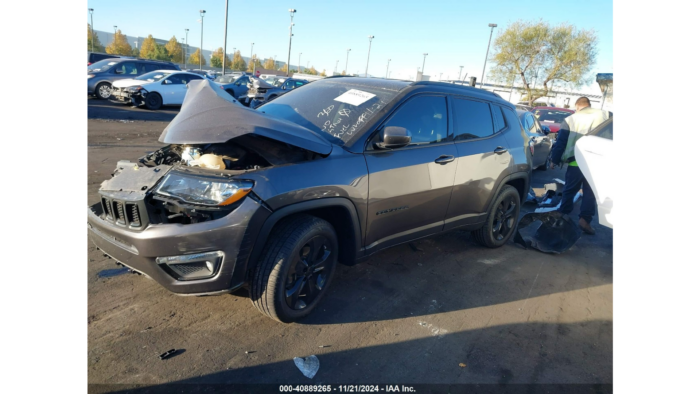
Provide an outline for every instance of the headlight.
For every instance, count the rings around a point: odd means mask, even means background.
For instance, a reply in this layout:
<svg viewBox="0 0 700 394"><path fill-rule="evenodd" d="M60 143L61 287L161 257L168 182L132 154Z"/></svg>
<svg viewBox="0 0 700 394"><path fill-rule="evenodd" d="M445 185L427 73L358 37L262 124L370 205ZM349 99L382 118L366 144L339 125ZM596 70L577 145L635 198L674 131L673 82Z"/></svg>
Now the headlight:
<svg viewBox="0 0 700 394"><path fill-rule="evenodd" d="M171 173L167 175L156 191L157 194L175 198L184 202L195 204L210 206L224 206L229 205L241 199L251 191L253 186L253 182L245 180L231 180L216 178L217 179L202 177L186 176Z"/></svg>
<svg viewBox="0 0 700 394"><path fill-rule="evenodd" d="M87 76L88 79L95 77L95 75L89 74Z"/></svg>
<svg viewBox="0 0 700 394"><path fill-rule="evenodd" d="M131 93L137 93L141 91L146 92L141 86L133 86L127 88L127 91Z"/></svg>

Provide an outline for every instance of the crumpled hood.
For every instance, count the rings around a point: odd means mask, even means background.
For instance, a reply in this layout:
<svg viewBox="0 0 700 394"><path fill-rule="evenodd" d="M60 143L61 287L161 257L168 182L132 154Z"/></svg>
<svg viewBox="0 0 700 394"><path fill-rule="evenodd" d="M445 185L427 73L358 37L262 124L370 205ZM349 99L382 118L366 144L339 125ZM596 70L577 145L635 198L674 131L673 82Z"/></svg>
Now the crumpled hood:
<svg viewBox="0 0 700 394"><path fill-rule="evenodd" d="M331 143L312 131L294 123L273 117L241 105L214 82L205 79L190 81L180 112L164 130L158 141L169 144L198 144L223 143L245 134L254 134L273 139L323 155L330 154L332 147Z"/></svg>
<svg viewBox="0 0 700 394"><path fill-rule="evenodd" d="M148 81L144 81L132 79L125 79L121 80L118 80L113 82L113 86L116 87L121 88L125 87L136 86L142 84L146 84L151 83Z"/></svg>
<svg viewBox="0 0 700 394"><path fill-rule="evenodd" d="M261 88L264 89L273 89L277 88L277 87L261 79L257 78L258 79L254 78L251 79L253 87L256 90Z"/></svg>

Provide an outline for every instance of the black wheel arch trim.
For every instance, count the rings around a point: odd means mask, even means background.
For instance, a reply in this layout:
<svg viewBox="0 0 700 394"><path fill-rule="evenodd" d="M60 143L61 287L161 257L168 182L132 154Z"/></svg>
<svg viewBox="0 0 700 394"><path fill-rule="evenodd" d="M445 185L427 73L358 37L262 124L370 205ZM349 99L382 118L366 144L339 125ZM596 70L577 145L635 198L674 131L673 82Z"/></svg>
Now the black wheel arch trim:
<svg viewBox="0 0 700 394"><path fill-rule="evenodd" d="M259 259L270 234L277 223L284 218L294 214L302 213L324 208L339 207L346 210L352 224L352 233L354 234L353 247L354 256L350 256L344 264L352 264L360 258L361 250L361 230L360 223L356 207L349 199L341 197L326 198L301 202L286 206L276 210L264 218L264 223L253 226L260 228L253 236L251 248L245 266L246 278L239 278L247 281L248 277L248 273L254 266Z"/></svg>
<svg viewBox="0 0 700 394"><path fill-rule="evenodd" d="M520 201L521 207L530 188L531 177L531 173L525 172L515 172L504 177L499 184L497 190L491 197L486 213L490 212L497 197L505 185L513 180L519 179L523 180L525 184L523 189L520 193Z"/></svg>

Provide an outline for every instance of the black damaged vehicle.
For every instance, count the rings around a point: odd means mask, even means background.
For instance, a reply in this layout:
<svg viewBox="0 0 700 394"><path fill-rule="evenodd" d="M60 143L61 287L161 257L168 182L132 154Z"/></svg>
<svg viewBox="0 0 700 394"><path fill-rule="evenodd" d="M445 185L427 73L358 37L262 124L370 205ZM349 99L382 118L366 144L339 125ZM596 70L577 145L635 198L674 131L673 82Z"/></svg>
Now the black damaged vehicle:
<svg viewBox="0 0 700 394"><path fill-rule="evenodd" d="M330 286L337 264L353 265L383 249L457 228L471 230L476 240L486 247L500 247L508 241L516 227L520 206L530 186L532 154L513 105L491 93L474 88L442 83L339 77L331 77L290 92L254 110L232 103L226 92L207 80L191 81L181 110L158 139L166 146L135 161L120 161L112 177L100 186L100 200L88 208L88 236L99 249L122 264L149 277L171 291L183 295L208 295L228 293L242 287L247 287L253 303L262 313L282 322L296 321L314 310Z"/></svg>

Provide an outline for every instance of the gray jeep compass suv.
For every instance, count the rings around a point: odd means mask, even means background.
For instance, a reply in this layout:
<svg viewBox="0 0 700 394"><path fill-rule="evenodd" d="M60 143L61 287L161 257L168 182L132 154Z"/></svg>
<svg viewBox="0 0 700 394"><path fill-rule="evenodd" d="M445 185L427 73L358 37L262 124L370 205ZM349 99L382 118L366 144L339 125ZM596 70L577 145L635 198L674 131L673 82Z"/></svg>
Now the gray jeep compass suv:
<svg viewBox="0 0 700 394"><path fill-rule="evenodd" d="M117 262L151 278L173 292L183 295L207 295L227 293L246 286L254 305L266 315L283 322L292 322L310 313L328 290L337 264L352 265L385 248L457 228L472 230L476 240L488 248L504 246L516 228L521 202L529 189L532 157L514 106L492 93L474 88L442 83L339 77L330 77L292 91L254 110L235 104L224 90L207 80L191 81L181 111L159 137L166 146L133 162L120 160L112 178L101 183L100 200L88 208L89 237L97 247Z"/></svg>

